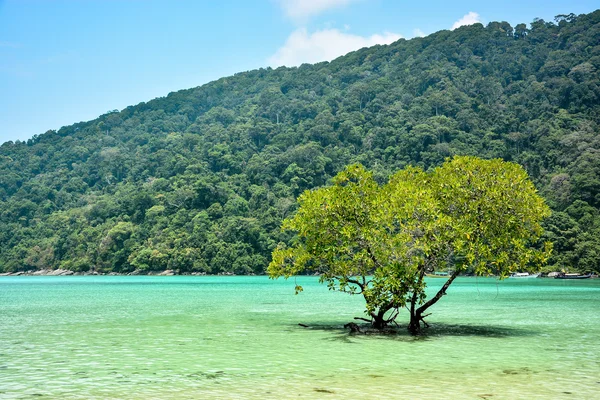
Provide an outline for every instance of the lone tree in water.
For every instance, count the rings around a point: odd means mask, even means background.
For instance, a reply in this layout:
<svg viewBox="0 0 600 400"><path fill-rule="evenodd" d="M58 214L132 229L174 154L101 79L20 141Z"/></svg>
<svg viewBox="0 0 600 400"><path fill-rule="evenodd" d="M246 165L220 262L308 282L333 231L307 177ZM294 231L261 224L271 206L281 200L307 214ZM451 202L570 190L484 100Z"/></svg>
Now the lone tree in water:
<svg viewBox="0 0 600 400"><path fill-rule="evenodd" d="M288 277L315 271L330 289L364 296L367 318L358 318L370 322L374 328L381 329L394 322L402 309L406 308L410 313L409 331L413 334L420 333L425 312L445 295L448 288L460 273L470 270L479 275L493 274L505 279L513 271L534 269L545 262L551 250L549 243L540 248L534 248L542 234L541 221L551 213L520 165L499 160L484 160L473 157L456 157L430 172L410 166L392 176L387 184L380 186L362 165L351 165L334 177L332 186L304 192L298 199L300 207L295 216L283 222L282 229L298 232L292 247L279 246L273 253L273 259L267 270L271 278ZM425 276L427 272L448 269L453 270L442 287L432 298L427 298ZM302 291L302 286L296 286L296 292Z"/></svg>

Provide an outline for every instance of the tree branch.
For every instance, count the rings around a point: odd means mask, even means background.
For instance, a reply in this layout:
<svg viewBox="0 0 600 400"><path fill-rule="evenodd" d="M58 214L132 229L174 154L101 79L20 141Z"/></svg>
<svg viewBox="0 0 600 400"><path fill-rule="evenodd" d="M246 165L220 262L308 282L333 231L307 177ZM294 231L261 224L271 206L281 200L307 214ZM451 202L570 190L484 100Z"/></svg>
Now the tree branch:
<svg viewBox="0 0 600 400"><path fill-rule="evenodd" d="M345 280L349 283L355 284L360 287L361 291L365 290L364 289L364 287L363 283L362 283L357 280L348 278ZM363 278L364 280L364 277Z"/></svg>
<svg viewBox="0 0 600 400"><path fill-rule="evenodd" d="M415 308L418 298L418 291L414 290L411 297L411 307L410 309L411 315L415 315ZM423 265L420 269L419 277L417 283L416 287L420 287L421 284L425 273L426 268L425 267L425 263L423 263Z"/></svg>
<svg viewBox="0 0 600 400"><path fill-rule="evenodd" d="M451 276L433 298L432 298L416 310L416 314L421 314L438 301L442 296L446 294L446 290L458 275L460 270L457 268Z"/></svg>
<svg viewBox="0 0 600 400"><path fill-rule="evenodd" d="M393 313L391 317L387 320L386 319L386 323L391 323L389 322L395 321L395 320L399 314L399 312L398 308L396 308L395 313Z"/></svg>
<svg viewBox="0 0 600 400"><path fill-rule="evenodd" d="M373 262L377 267L381 267L381 265L375 256L371 249L371 248L367 242L365 245L367 252L369 256Z"/></svg>

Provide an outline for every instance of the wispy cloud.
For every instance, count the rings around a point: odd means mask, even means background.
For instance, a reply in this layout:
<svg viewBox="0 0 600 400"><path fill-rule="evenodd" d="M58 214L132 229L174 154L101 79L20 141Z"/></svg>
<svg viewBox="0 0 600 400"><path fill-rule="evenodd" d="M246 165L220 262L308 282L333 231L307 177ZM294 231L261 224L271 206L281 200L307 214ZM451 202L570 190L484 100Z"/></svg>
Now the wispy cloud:
<svg viewBox="0 0 600 400"><path fill-rule="evenodd" d="M413 37L423 37L427 35L420 29L417 28L413 30Z"/></svg>
<svg viewBox="0 0 600 400"><path fill-rule="evenodd" d="M295 66L305 63L313 63L323 61L330 61L349 52L378 44L389 44L403 37L397 33L386 32L382 34L376 34L366 37L351 34L343 32L337 29L329 29L319 30L310 34L306 28L299 28L290 35L284 45L272 56L268 60L269 65L275 67L284 65L287 66Z"/></svg>
<svg viewBox="0 0 600 400"><path fill-rule="evenodd" d="M287 16L296 20L301 20L316 15L333 8L343 7L350 3L361 0L278 0L278 2Z"/></svg>
<svg viewBox="0 0 600 400"><path fill-rule="evenodd" d="M18 48L22 46L18 43L14 42L2 41L0 39L0 49L1 47L8 48Z"/></svg>
<svg viewBox="0 0 600 400"><path fill-rule="evenodd" d="M473 12L469 12L469 13L465 15L460 19L453 24L451 29L453 30L461 26L470 25L481 22L480 15L477 13Z"/></svg>

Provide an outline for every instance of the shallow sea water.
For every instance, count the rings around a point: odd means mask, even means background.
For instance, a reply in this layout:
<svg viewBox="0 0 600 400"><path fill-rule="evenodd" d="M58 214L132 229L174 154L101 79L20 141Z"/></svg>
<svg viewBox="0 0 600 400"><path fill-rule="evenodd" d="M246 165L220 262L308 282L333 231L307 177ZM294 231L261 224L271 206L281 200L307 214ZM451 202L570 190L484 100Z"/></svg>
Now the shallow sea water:
<svg viewBox="0 0 600 400"><path fill-rule="evenodd" d="M0 399L191 399L286 398L441 399L600 399L600 280L570 281L547 279L511 279L500 282L491 278L458 278L448 290L448 295L432 308L426 337L413 338L406 333L403 325L395 336L349 335L342 325L363 314L362 298L329 291L312 277L297 278L306 291L294 296L294 281L273 281L263 277L0 277ZM431 292L444 283L443 279L428 280ZM398 318L402 325L406 324L406 313Z"/></svg>

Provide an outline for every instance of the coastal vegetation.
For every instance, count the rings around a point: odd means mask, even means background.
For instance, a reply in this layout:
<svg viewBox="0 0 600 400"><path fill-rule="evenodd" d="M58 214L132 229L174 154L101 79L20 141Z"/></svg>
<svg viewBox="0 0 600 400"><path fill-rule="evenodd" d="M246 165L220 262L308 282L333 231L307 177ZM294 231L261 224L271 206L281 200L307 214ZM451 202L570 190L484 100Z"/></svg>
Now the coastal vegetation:
<svg viewBox="0 0 600 400"><path fill-rule="evenodd" d="M241 73L157 99L36 136L25 142L6 142L0 146L0 272L52 269L124 273L172 270L178 273L208 273L263 274L278 243L294 246L293 233L280 230L281 222L298 211L296 200L305 190L326 186L346 166L359 163L369 170L369 185L384 185L397 170L428 176L449 157L459 155L510 161L523 167L553 212L545 221L543 240L554 243L547 267L556 270L600 271L600 41L600 10L586 15L560 15L552 22L536 19L530 25L495 22L478 24L357 51L332 61L292 68L262 69Z"/></svg>
<svg viewBox="0 0 600 400"><path fill-rule="evenodd" d="M285 229L296 232L298 236L291 247L281 246L275 250L267 272L272 278L289 277L309 272L318 274L330 289L365 297L367 321L380 330L393 322L405 307L410 313L409 332L419 334L426 311L440 300L457 276L469 269L480 275L494 275L504 277L515 271L537 268L545 262L550 253L550 243L538 244L542 233L541 220L550 215L550 210L538 194L522 167L499 159L487 160L464 156L455 158L428 172L416 167L408 167L392 175L388 183L380 186L361 165L351 165L333 178L333 186L307 191L299 197L299 212L282 223ZM452 269L447 280L430 299L426 298L424 277L428 271ZM296 292L303 290L301 286L296 286Z"/></svg>

